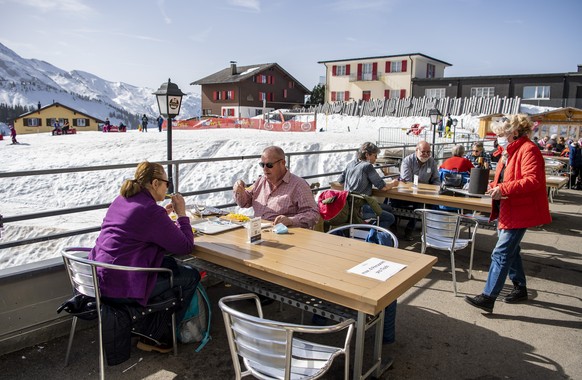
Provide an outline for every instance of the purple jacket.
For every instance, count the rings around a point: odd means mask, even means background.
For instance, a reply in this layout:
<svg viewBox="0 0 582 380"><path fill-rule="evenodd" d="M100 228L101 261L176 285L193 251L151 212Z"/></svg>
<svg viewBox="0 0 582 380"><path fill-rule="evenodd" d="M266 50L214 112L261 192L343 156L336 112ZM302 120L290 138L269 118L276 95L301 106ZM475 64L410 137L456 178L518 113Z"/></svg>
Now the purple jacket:
<svg viewBox="0 0 582 380"><path fill-rule="evenodd" d="M103 221L101 232L89 256L91 260L119 265L130 266L160 268L165 252L181 255L192 253L194 245L194 239L189 217L182 217L177 220L179 227L169 218L165 209L157 204L148 191L143 191L130 198L118 196L110 206ZM102 295L114 298L133 298L138 300L140 304L146 305L157 279L157 274L152 274L133 272L124 272L101 269L99 273Z"/></svg>

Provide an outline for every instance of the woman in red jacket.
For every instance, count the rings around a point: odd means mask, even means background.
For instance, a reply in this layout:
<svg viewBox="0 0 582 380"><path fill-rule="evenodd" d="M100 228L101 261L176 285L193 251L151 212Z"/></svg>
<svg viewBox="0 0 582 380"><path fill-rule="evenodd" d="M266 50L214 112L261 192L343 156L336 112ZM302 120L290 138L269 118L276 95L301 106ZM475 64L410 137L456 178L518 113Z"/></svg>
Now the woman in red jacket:
<svg viewBox="0 0 582 380"><path fill-rule="evenodd" d="M537 145L528 138L533 126L528 116L520 114L512 116L493 126L493 131L497 134L499 146L503 147L503 153L496 170L495 177L487 192L493 199L491 220L498 219L498 240L491 256L491 262L487 280L482 294L472 297L466 296L464 300L471 305L492 313L495 301L501 290L508 275L514 286L512 292L504 298L504 302L513 303L528 300L526 280L520 253L520 243L527 228L551 222L546 187L544 159Z"/></svg>

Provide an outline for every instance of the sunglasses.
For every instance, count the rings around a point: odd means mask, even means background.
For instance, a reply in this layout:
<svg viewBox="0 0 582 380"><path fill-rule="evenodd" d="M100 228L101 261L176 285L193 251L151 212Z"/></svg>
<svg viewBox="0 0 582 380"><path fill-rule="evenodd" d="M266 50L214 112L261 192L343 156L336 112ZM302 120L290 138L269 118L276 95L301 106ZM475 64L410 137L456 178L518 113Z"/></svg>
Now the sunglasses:
<svg viewBox="0 0 582 380"><path fill-rule="evenodd" d="M157 179L157 180L165 182L168 187L170 183L168 180L166 180L159 178L155 178L153 179Z"/></svg>
<svg viewBox="0 0 582 380"><path fill-rule="evenodd" d="M268 163L259 162L259 166L262 168L266 167L270 169L274 167L275 164L283 160L284 159L280 159L274 162L266 162Z"/></svg>

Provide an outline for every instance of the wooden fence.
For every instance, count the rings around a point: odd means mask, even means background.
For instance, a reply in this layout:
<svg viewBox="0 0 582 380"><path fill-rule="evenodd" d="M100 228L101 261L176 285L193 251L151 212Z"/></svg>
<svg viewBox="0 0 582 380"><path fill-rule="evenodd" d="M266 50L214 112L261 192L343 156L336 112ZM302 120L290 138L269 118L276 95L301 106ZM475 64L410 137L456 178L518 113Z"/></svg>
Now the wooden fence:
<svg viewBox="0 0 582 380"><path fill-rule="evenodd" d="M419 116L428 117L430 109L437 108L443 116L447 114L456 115L468 114L485 115L499 113L510 114L519 113L521 99L517 97L512 98L495 96L496 97L444 98L429 98L425 97L397 99L375 99L346 102L341 101L304 108L295 111L324 113L329 114L341 114L353 116L391 116L398 117Z"/></svg>

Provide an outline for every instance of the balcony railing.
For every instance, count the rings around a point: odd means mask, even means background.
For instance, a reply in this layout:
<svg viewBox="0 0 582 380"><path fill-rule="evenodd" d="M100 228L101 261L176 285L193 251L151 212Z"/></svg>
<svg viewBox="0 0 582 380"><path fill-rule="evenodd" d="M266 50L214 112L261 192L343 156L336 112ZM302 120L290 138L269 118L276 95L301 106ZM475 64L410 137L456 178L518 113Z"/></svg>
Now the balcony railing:
<svg viewBox="0 0 582 380"><path fill-rule="evenodd" d="M378 72L374 73L368 73L350 74L349 79L350 82L365 81L378 81L382 80L383 76L383 72Z"/></svg>

